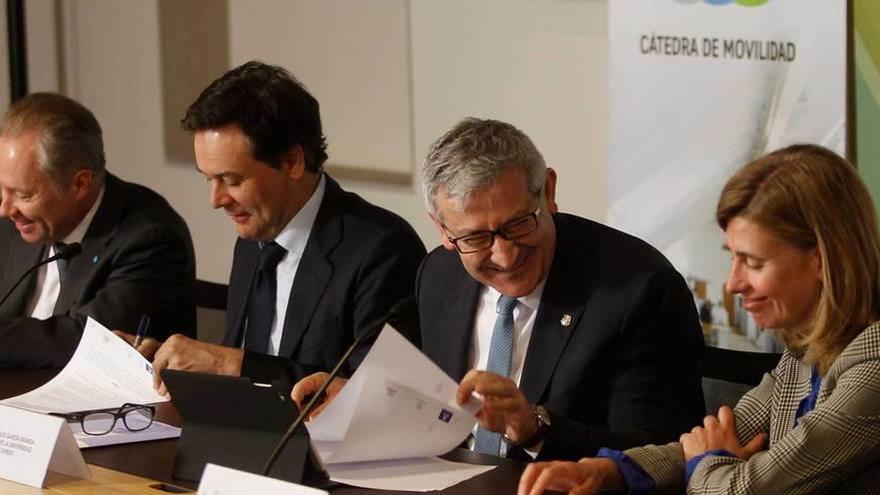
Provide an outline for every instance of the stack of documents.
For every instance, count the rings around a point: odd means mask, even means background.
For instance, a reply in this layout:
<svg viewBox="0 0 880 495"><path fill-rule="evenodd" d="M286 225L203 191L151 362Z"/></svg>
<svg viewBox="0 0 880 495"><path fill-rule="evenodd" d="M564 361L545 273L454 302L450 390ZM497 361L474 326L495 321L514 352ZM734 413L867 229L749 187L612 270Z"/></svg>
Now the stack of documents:
<svg viewBox="0 0 880 495"><path fill-rule="evenodd" d="M385 327L366 358L343 389L317 419L306 426L332 480L352 485L378 489L427 491L442 489L492 469L494 466L478 466L447 461L434 457L448 452L463 442L474 428L480 403L476 399L461 407L454 398L458 387L454 381L410 343L390 327Z"/></svg>
<svg viewBox="0 0 880 495"><path fill-rule="evenodd" d="M0 405L14 407L40 413L67 413L97 409L119 408L123 403L152 404L169 400L156 392L152 384L152 367L146 359L127 343L96 321L89 317L80 342L72 358L59 374L42 386L30 392L0 401ZM155 421L149 428L139 432L132 432L125 428L120 418L112 432L99 436L85 434L78 423L69 423L80 448L167 438L175 438L180 436L181 429Z"/></svg>

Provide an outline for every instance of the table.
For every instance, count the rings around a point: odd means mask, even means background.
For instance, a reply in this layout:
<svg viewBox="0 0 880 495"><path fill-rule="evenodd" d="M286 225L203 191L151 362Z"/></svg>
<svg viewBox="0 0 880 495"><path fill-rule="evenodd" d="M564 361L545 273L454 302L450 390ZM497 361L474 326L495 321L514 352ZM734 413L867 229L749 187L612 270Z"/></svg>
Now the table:
<svg viewBox="0 0 880 495"><path fill-rule="evenodd" d="M177 439L82 449L86 462L93 468L94 482L106 483L107 493L125 493L129 494L148 493L159 495L163 491L144 488L145 484L152 484L157 481L192 489L196 489L196 484L173 479L171 475L176 451ZM458 449L443 457L449 460L477 464L493 464L499 467L441 492L449 495L515 493L524 463L476 453L463 449ZM58 370L0 370L0 398L10 397L36 388L53 377ZM82 486L84 482L65 483L65 488L52 488L42 491L15 484L24 494L37 493L72 494L95 493ZM330 490L334 495L401 494L411 495L416 492L380 491L344 486ZM176 425L181 425L181 418L171 403L159 405L157 412L157 420ZM5 493L4 486L0 480L0 492ZM119 490L110 491L114 487Z"/></svg>
<svg viewBox="0 0 880 495"><path fill-rule="evenodd" d="M0 479L0 493L7 495L36 495L40 494L61 495L92 495L98 493L102 495L159 495L163 492L150 487L157 484L156 481L116 471L99 466L89 466L93 479L86 480L50 473L50 486L44 489L36 488Z"/></svg>

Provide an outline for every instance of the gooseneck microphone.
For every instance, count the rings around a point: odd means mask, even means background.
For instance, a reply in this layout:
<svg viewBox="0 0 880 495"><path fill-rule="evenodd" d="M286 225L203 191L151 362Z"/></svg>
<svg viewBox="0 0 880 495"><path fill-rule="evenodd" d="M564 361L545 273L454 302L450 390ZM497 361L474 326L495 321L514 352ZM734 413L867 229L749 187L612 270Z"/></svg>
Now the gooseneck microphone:
<svg viewBox="0 0 880 495"><path fill-rule="evenodd" d="M62 246L56 250L56 254L37 263L24 272L21 276L9 290L0 301L0 307L5 302L26 277L36 269L41 266L60 259L69 260L76 256L82 252L82 247L80 243L72 243Z"/></svg>
<svg viewBox="0 0 880 495"><path fill-rule="evenodd" d="M415 296L410 296L395 304L386 314L364 327L368 330L356 338L339 360L319 389L313 395L311 399L301 411L280 440L266 464L262 474L267 476L297 429L308 415L314 410L329 385L338 375L341 369L355 349L359 347L361 343L377 334L387 323L393 326L402 322L406 315L414 311L416 304Z"/></svg>

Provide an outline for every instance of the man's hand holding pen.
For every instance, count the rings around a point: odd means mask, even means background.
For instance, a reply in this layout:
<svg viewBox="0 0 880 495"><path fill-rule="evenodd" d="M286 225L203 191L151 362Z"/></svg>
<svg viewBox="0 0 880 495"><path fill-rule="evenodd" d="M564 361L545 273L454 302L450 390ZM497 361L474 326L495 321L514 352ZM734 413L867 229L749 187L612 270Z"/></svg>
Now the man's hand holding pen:
<svg viewBox="0 0 880 495"><path fill-rule="evenodd" d="M134 335L120 330L114 330L113 333L126 341L148 360L152 360L155 354L162 344L155 339L147 336L151 321L150 317L146 314L141 316L136 333Z"/></svg>

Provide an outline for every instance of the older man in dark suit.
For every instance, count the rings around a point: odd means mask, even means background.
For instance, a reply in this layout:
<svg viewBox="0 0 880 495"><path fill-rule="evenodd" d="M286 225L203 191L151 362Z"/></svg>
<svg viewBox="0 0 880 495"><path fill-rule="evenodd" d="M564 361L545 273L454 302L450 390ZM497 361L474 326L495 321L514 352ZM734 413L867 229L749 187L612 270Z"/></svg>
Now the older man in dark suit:
<svg viewBox="0 0 880 495"><path fill-rule="evenodd" d="M578 459L611 444L619 448L674 439L701 420L704 412L699 363L704 342L691 295L683 279L659 252L641 240L592 221L559 212L554 196L557 178L528 137L513 126L499 121L467 119L436 141L426 159L421 173L429 212L440 233L443 245L431 252L420 267L415 286L420 316L422 351L459 383L458 400L466 403L474 392L484 401L471 447L482 453L530 459ZM326 375L316 373L295 385L292 396L298 401L315 390ZM330 388L331 396L341 388L341 379Z"/></svg>
<svg viewBox="0 0 880 495"><path fill-rule="evenodd" d="M230 280L226 335L222 347L174 336L159 349L154 361L156 376L164 367L251 377L263 381L287 378L299 368L325 370L332 367L351 343L399 302L412 294L416 269L426 251L407 221L344 190L322 170L327 157L317 101L285 69L253 61L233 69L212 83L188 110L182 126L193 133L197 167L210 183L212 207L225 209L238 231ZM359 349L348 370L355 368L367 347Z"/></svg>
<svg viewBox="0 0 880 495"><path fill-rule="evenodd" d="M699 366L703 340L692 299L684 280L661 254L643 241L592 221L558 212L555 196L556 173L545 166L543 158L527 136L508 123L467 118L435 142L426 159L421 175L431 214L444 244L428 255L419 272L417 287L423 351L460 383L459 401L466 401L473 391L484 398L473 449L495 455L515 452L541 458L580 458L608 445L626 446L670 440L700 421L703 411Z"/></svg>
<svg viewBox="0 0 880 495"><path fill-rule="evenodd" d="M35 93L14 103L4 117L0 134L0 218L0 294L6 294L29 267L57 253L62 244L81 243L82 253L70 259L44 265L24 279L0 308L0 367L26 367L59 366L65 364L78 344L86 318L90 316L109 328L134 331L142 315L151 317L153 334L162 339L173 330L195 334L194 259L192 244L186 225L161 196L144 187L123 181L106 172L101 128L90 111L75 101L57 94Z"/></svg>

